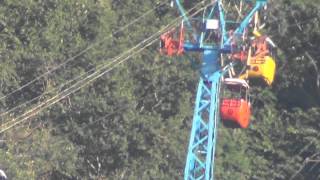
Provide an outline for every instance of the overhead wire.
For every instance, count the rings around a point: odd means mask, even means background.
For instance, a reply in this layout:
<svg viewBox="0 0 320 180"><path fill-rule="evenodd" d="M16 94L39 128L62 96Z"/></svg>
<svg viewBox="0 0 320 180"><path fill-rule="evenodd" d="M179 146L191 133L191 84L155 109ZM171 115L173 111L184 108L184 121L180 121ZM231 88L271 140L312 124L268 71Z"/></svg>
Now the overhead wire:
<svg viewBox="0 0 320 180"><path fill-rule="evenodd" d="M310 18L309 18L299 22L297 22L291 25L287 25L286 27L288 28L297 27L300 25L306 24L310 22L315 19L316 19L316 17L312 17ZM311 141L301 148L302 149L298 152L297 153L295 157L296 157L307 151L307 150L314 142L313 140ZM285 170L295 159L296 158L291 158L290 160L285 163L288 164L283 167L280 169ZM302 167L304 167L305 163L295 174L290 177L290 179L293 179L296 175L300 173ZM268 23L272 23L280 21L278 18L277 20L273 20L268 22ZM273 31L268 31L268 33L275 33L278 31L276 30L271 30ZM320 135L320 134L316 134L317 139ZM278 47L281 51L281 48L277 46L277 49ZM275 173L275 175L279 174L280 173ZM289 17L291 16L286 16Z"/></svg>
<svg viewBox="0 0 320 180"><path fill-rule="evenodd" d="M3 130L5 130L25 120L31 116L32 116L35 114L31 112L34 112L38 107L42 108L38 110L40 111L45 108L59 101L67 96L83 87L87 84L106 73L112 70L117 64L115 66L111 68L97 76L93 79L89 79L85 84L83 84L75 89L76 90L70 91L71 92L66 91L66 94L62 94L62 96L60 96L61 94L58 95L50 99L43 103L39 106L32 109L25 113L28 116L22 119L22 120L17 122L10 126ZM144 49L141 49L137 51L132 55L124 59L117 63L119 64L126 60L127 60L132 56L138 53ZM152 44L157 40L155 39L145 46L146 47ZM50 102L47 106L46 103L48 102ZM56 97L58 97L59 98L55 100ZM55 101L51 102L49 101L53 100ZM41 107L43 104L44 106L45 107ZM31 113L29 116L29 112ZM81 82L78 83L82 83L82 80ZM69 87L68 91L70 89ZM2 132L1 130L0 134Z"/></svg>
<svg viewBox="0 0 320 180"><path fill-rule="evenodd" d="M158 4L157 6L138 17L126 25L114 32L96 42L90 45L84 49L79 52L75 55L67 59L62 63L54 67L50 70L38 76L34 79L26 83L20 87L3 96L0 97L0 100L7 98L7 97L12 95L17 92L20 91L34 83L44 77L52 73L70 62L76 60L76 58L77 58L86 52L108 39L113 38L113 35L118 33L126 29L142 19L158 8L163 5L168 4L168 2L164 2Z"/></svg>
<svg viewBox="0 0 320 180"><path fill-rule="evenodd" d="M102 39L94 43L86 48L75 55L67 59L67 60L60 64L56 66L50 70L34 79L25 84L19 88L9 93L4 96L0 97L0 100L4 99L13 94L25 88L30 85L49 74L53 73L56 69L57 70L68 63L75 60L78 57L94 47L95 46L103 42L108 39L113 37L113 35L118 33L126 29L132 25L139 21L144 17L148 15L156 9L163 5L168 4L163 2L159 4L154 8L148 11L142 15L132 21L126 25L109 35ZM0 117L1 117L21 107L38 99L47 94L42 94L40 95L35 97L31 99L4 112L0 113ZM73 81L77 80L77 78L74 78L60 85L60 88ZM81 74L80 76L81 76L85 74ZM46 92L44 93L48 93L50 92ZM91 70L94 69L93 67Z"/></svg>
<svg viewBox="0 0 320 180"><path fill-rule="evenodd" d="M33 99L27 101L8 110L4 112L0 113L0 117L1 117L7 114L16 110L21 107L26 105L34 101L47 94L48 93L52 92L54 90L46 92L44 93L46 94L42 94L33 98ZM147 12L122 28L115 32L116 33L117 33L124 30L126 28L138 21L144 16L145 16L151 12L155 9L164 4L159 4L157 7ZM66 64L68 60L69 62L71 61L93 47L95 44L92 45L92 46L82 51L76 55L68 59L65 63ZM77 77L75 78L70 80L65 83L60 85L60 89L61 88L67 84L71 83L71 82L76 80L81 77ZM20 90L18 89L6 95L7 96L8 96ZM55 68L50 71L52 72L59 68ZM61 64L57 66L55 67L62 66L65 64ZM37 78L45 76L44 75L44 73L43 75L41 75ZM5 98L5 96L1 97L0 96L0 100L3 98ZM28 83L32 84L33 82L31 81ZM97 44L101 43L102 39L99 43L98 41ZM24 88L23 86L20 88ZM80 75L81 76L85 74ZM36 79L33 80L36 81Z"/></svg>
<svg viewBox="0 0 320 180"><path fill-rule="evenodd" d="M310 18L302 20L304 21L297 22L293 24L285 26L288 28L298 27L299 29L299 25L307 24L308 23L317 18L318 17L312 17ZM314 142L314 140L312 140L304 146L302 147L300 151L296 153L295 157L297 157L308 150L308 149ZM287 169L290 164L295 160L295 158L291 158L290 160L285 163L286 165L280 169L284 170ZM293 179L296 175L300 173L305 164L303 164L303 165L300 169L296 171L296 173L291 176L290 179ZM273 20L267 23L272 23L280 21L280 19L276 19L278 20ZM271 31L268 32L272 34L277 32L277 30L273 30ZM317 133L316 138L319 138L320 134L318 134ZM281 51L281 48L277 46L277 49L278 47ZM275 173L275 175L279 174L280 173ZM292 16L288 16L286 17L290 17Z"/></svg>
<svg viewBox="0 0 320 180"><path fill-rule="evenodd" d="M123 59L121 59L113 64L115 65L111 64L107 67L112 66L101 73L94 77L95 73L93 73L88 76L83 80L87 80L85 84L82 80L74 84L69 88L65 90L53 97L41 103L35 107L29 110L20 116L9 121L1 125L6 127L2 128L1 127L0 133L2 133L7 130L35 115L44 109L58 102L66 97L82 88L95 79L100 77L106 73L112 70L118 65L122 63L127 60L134 55L140 52L145 48L149 46L154 43L156 40L155 38L154 40L150 42L142 48L138 50L131 55Z"/></svg>
<svg viewBox="0 0 320 180"><path fill-rule="evenodd" d="M105 115L91 122L88 122L91 124L86 124L84 128L88 128L92 125L107 118L108 117L116 114L129 108L129 106L122 106L122 107L117 109L111 113ZM168 87L169 86L171 86L175 85L183 80L183 78L179 78L179 79L173 82L174 83L169 83ZM141 97L139 98L134 100L136 101L140 101L144 99L146 97ZM161 88L161 89L154 92L154 93L158 93L164 91L162 90L166 88ZM56 129L66 125L62 124L60 125L58 125L58 127L51 128L54 129ZM156 105L152 106L152 108L153 108L158 105L161 100L159 100ZM154 53L152 52L156 50L150 50L149 52ZM147 86L149 87L145 87L148 88L152 86L152 85ZM40 129L38 128L40 127L36 128L36 129ZM146 50L148 50L147 48ZM68 132L67 134L69 134ZM64 135L66 135L65 133Z"/></svg>
<svg viewBox="0 0 320 180"><path fill-rule="evenodd" d="M87 124L86 123L84 129L86 129L90 127L92 125L107 118L108 117L114 115L123 111L130 108L129 106L122 106L122 107L117 109L111 113L109 113ZM171 83L169 82L168 86L172 86L175 85L180 82L183 81L184 78L179 78L179 79ZM51 130L55 129L60 128L63 126L65 126L64 123L53 128L51 128ZM156 89L158 90L153 93L158 93L163 91L166 88L164 87L160 89ZM134 100L136 101L140 101L146 98L144 97L140 97L137 99ZM160 100L156 102L158 103L151 107L153 108L158 104L160 103L158 102L162 100ZM149 86L145 88L148 88L152 86L153 85L149 85ZM68 132L70 133L63 134L66 135L67 135L72 132ZM40 127L36 128L37 129Z"/></svg>
<svg viewBox="0 0 320 180"><path fill-rule="evenodd" d="M303 153L307 151L307 150L314 142L314 140L311 140L310 142L303 146L299 152L295 154L295 157L297 157ZM286 165L280 169L284 170L288 168L288 167L295 159L293 156L291 159L285 162ZM320 137L320 133L319 132L316 136L316 139ZM280 173L275 173L275 175L279 174Z"/></svg>
<svg viewBox="0 0 320 180"><path fill-rule="evenodd" d="M297 175L301 173L301 172L309 162L315 162L316 164L317 165L320 161L319 159L319 161L315 160L316 161L312 160L309 159L317 156L320 154L319 152L315 154L310 157L306 158L303 162L300 168L289 178L289 180L293 180Z"/></svg>
<svg viewBox="0 0 320 180"><path fill-rule="evenodd" d="M101 76L110 71L114 68L116 67L112 67L112 69L108 69L108 71L107 71L101 75ZM128 59L125 59L127 58L124 59L119 62L120 64ZM147 44L149 45L144 47L147 47L152 44L153 42L154 44L154 40L150 42L151 44ZM5 130L1 130L0 133L3 133L4 131ZM140 52L144 49L141 49L141 51L139 49L138 54ZM6 98L4 97L6 96L0 98L1 99ZM300 154L304 151L302 151L298 154ZM7 96L11 95L9 94L10 95L5 95ZM100 77L99 75L98 79ZM13 91L12 95L14 93ZM22 87L24 88L23 85ZM70 94L66 95L67 96ZM91 82L90 80L89 82Z"/></svg>
<svg viewBox="0 0 320 180"><path fill-rule="evenodd" d="M131 54L123 59L120 59L117 63L116 60L112 61L116 64L112 67L105 70L99 74L95 74L100 71L97 71L89 75L85 79L81 80L70 87L66 89L57 95L41 103L37 106L24 113L20 116L18 116L18 117L8 121L1 126L4 128L1 128L0 133L2 133L8 130L26 120L38 113L42 110L54 104L64 98L75 92L93 81L94 80L100 77L106 73L110 71L118 65L127 60L134 55L141 52L144 49L149 46L153 44L157 39L152 40L153 36L158 36L164 31L171 26L168 26L167 24L166 28L161 28L163 29L159 31L148 38L152 41L148 43L140 49ZM188 13L189 13L198 6L205 1L202 1L188 11ZM192 14L194 15L201 11L203 8L199 10ZM177 20L181 19L181 15L180 17L173 21L174 24L176 20ZM92 77L92 79L90 79L92 75L97 75ZM142 43L146 42L146 38ZM111 65L113 64L109 64L107 65ZM105 68L107 67L103 67L101 68ZM79 85L78 87L75 85ZM206 5L209 6L210 4ZM85 83L83 82L86 81Z"/></svg>
<svg viewBox="0 0 320 180"><path fill-rule="evenodd" d="M68 82L61 85L60 87L62 87L66 85L67 84L68 84L73 81L79 79L79 77L80 77L91 71L95 70L96 68L97 67L90 69L90 70L83 74L79 75L79 76L74 78L74 79L69 80ZM14 109L20 106L17 106L1 114L0 115L1 116L2 116L9 113L9 112L13 112L11 111L16 110ZM32 101L32 100L28 101L25 103L21 105L24 105L29 102ZM38 98L43 95L40 95L40 96L33 98L36 99ZM134 49L132 48L130 51L131 51ZM127 52L125 53L129 53L131 52Z"/></svg>
<svg viewBox="0 0 320 180"><path fill-rule="evenodd" d="M83 128L86 129L90 127L92 125L96 123L106 119L106 118L116 114L124 111L125 110L130 108L130 106L123 106L110 113L106 114L103 116L97 119L86 124L85 125ZM169 86L175 85L183 80L183 78L179 78L179 79L170 84ZM166 88L164 87L160 89L159 89L153 93L158 93L163 91ZM53 128L55 129L60 128L63 126L65 126L65 124L62 124L57 126ZM145 97L141 97L135 100L136 101L140 101L144 99L145 99ZM156 102L158 103L154 105L151 107L153 108L162 100L160 100ZM67 135L71 133L70 131L69 133L63 134L66 135Z"/></svg>
<svg viewBox="0 0 320 180"><path fill-rule="evenodd" d="M0 113L0 118L7 114L8 114L20 108L21 107L25 106L30 103L52 92L57 89L52 89L31 99L19 105L15 106L12 108L4 112ZM104 39L100 41L87 48L76 55L70 58L65 62L57 66L57 68L54 68L50 71L52 72L58 69L58 66L61 67L67 63L73 60L88 50L93 48L93 46L100 43L106 39ZM125 26L114 33L113 34L120 32L127 28L131 25L138 21L143 17L149 14L157 8L167 3L162 3L158 5L153 9L147 12L130 23ZM80 78L87 73L95 69L96 68L93 68L91 69L85 73L81 74L81 75L74 78L60 85L59 88L64 88L62 87ZM20 90L20 88L16 90L6 95L7 96L11 95ZM38 80L37 78L29 82L29 85ZM38 78L44 77L45 75L44 73L42 76L41 74ZM195 7L202 3L203 3L203 1L199 3L195 6ZM24 88L28 86L26 85L27 86L22 86L21 88ZM1 98L5 98L5 96L1 97L0 98L1 101ZM195 8L191 8L191 10L193 9Z"/></svg>
<svg viewBox="0 0 320 180"><path fill-rule="evenodd" d="M108 64L101 64L99 65L97 70L96 69L97 67L92 68L89 70L85 72L62 84L55 88L50 90L44 94L37 96L30 100L23 103L8 110L0 114L0 118L1 117L14 111L21 107L26 105L33 101L38 99L43 96L56 90L61 89L65 86L72 83L72 82L77 80L81 78L89 73L93 71L98 71L104 66L108 66L115 62L116 61L123 56L130 53L136 49L140 44L140 43L135 46L122 54L116 57L111 59L111 62L108 62Z"/></svg>

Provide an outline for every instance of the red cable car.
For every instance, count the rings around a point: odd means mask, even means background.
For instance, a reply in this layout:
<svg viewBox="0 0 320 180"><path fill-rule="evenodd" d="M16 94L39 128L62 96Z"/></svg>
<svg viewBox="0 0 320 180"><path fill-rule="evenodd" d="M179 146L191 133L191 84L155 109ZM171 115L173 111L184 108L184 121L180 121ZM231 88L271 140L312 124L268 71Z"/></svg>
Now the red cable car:
<svg viewBox="0 0 320 180"><path fill-rule="evenodd" d="M249 97L249 86L245 80L233 78L226 78L224 81L225 89L223 94L223 98L221 102L220 108L220 112L222 121L226 124L231 125L242 128L247 128L249 125L251 112L250 107L251 106L249 100L248 95Z"/></svg>
<svg viewBox="0 0 320 180"><path fill-rule="evenodd" d="M177 55L182 55L184 51L184 46L183 48L184 42L184 32L183 23L180 28L180 32L175 28L174 28L160 36L160 53L163 54L170 56Z"/></svg>

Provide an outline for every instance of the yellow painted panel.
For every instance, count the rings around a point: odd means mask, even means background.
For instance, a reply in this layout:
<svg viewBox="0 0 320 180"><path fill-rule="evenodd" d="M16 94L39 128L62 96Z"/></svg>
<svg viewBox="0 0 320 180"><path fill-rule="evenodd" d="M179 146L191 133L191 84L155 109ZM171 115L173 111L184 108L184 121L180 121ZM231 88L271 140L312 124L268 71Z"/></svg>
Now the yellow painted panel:
<svg viewBox="0 0 320 180"><path fill-rule="evenodd" d="M250 64L250 68L248 71L248 78L261 78L269 85L271 85L274 79L276 65L274 60L273 58L269 56L264 56L266 57L258 58L252 58L250 61L249 66ZM244 74L239 77L241 78L245 78L246 76L246 74Z"/></svg>

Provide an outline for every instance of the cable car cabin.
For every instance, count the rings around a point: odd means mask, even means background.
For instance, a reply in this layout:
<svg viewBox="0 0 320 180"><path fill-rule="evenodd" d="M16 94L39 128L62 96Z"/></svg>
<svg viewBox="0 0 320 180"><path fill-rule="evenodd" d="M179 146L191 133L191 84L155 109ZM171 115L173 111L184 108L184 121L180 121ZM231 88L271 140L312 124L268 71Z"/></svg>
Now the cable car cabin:
<svg viewBox="0 0 320 180"><path fill-rule="evenodd" d="M266 83L266 84L270 86L273 82L274 78L276 65L274 59L270 56L265 56L263 57L255 57L251 58L249 64L248 77L251 78L262 78Z"/></svg>
<svg viewBox="0 0 320 180"><path fill-rule="evenodd" d="M175 28L174 28L169 31L165 33L160 36L160 53L163 54L170 56L178 55L182 55L184 51L184 29L182 24L179 31Z"/></svg>
<svg viewBox="0 0 320 180"><path fill-rule="evenodd" d="M275 60L271 57L270 48L268 44L268 38L265 36L258 36L253 42L251 47L253 52L249 52L250 57L248 59L247 66L248 64L248 69L246 73L240 76L241 79L250 78L256 78L263 79L266 83L266 84L270 86L273 83L275 72L276 67Z"/></svg>
<svg viewBox="0 0 320 180"><path fill-rule="evenodd" d="M232 78L225 78L224 83L225 87L222 100L220 106L220 112L221 118L224 124L228 126L244 128L247 128L249 125L251 112L250 107L251 106L248 97L249 90L249 86L245 80L238 79Z"/></svg>

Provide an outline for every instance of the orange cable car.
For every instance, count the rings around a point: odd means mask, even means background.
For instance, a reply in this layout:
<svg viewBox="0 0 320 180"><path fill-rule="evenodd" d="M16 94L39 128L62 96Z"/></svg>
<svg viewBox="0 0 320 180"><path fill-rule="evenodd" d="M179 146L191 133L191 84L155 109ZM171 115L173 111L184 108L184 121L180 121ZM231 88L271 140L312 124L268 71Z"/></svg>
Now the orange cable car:
<svg viewBox="0 0 320 180"><path fill-rule="evenodd" d="M222 100L220 106L220 112L221 118L224 123L225 124L229 124L236 125L236 127L245 128L249 127L251 111L250 109L251 107L249 100L249 86L247 82L245 80L233 78L226 78L224 81L225 89Z"/></svg>
<svg viewBox="0 0 320 180"><path fill-rule="evenodd" d="M180 28L180 32L175 29L177 28L174 28L169 31L165 33L160 36L160 53L163 54L170 56L177 55L182 55L184 51L184 32L183 23Z"/></svg>

